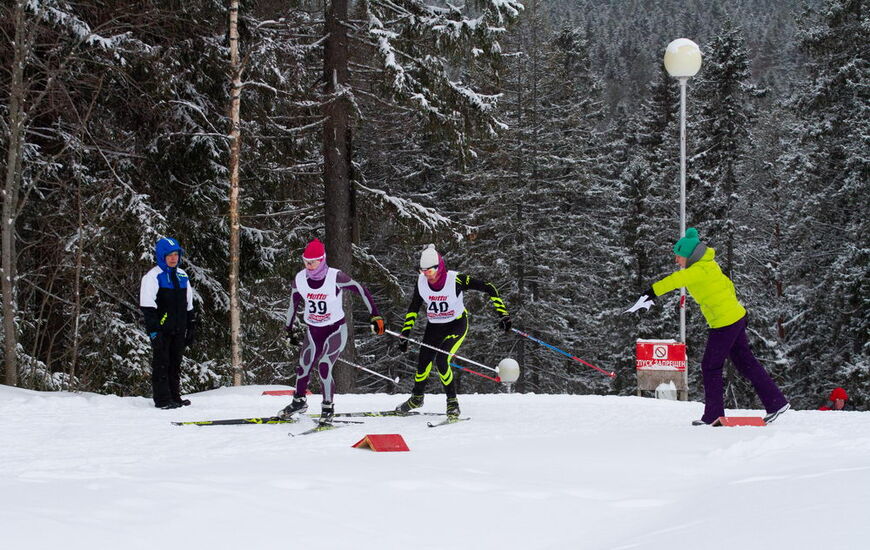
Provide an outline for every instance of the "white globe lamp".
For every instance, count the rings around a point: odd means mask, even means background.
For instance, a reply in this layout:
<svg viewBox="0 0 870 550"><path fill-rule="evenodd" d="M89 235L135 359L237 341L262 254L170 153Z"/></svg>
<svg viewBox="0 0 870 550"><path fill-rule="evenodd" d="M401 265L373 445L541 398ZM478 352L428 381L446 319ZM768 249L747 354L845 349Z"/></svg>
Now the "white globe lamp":
<svg viewBox="0 0 870 550"><path fill-rule="evenodd" d="M686 78L694 76L700 70L702 59L701 52L699 46L691 40L685 38L682 38L671 41L667 46L664 58L665 68L672 77L681 78Z"/></svg>

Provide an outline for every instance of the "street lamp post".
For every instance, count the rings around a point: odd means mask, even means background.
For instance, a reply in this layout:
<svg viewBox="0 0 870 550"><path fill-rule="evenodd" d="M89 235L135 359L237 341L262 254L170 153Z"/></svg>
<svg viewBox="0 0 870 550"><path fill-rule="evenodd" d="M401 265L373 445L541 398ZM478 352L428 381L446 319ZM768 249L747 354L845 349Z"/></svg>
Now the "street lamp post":
<svg viewBox="0 0 870 550"><path fill-rule="evenodd" d="M698 73L701 65L701 53L697 44L689 39L681 38L668 43L664 57L665 68L671 76L679 79L681 93L680 110L680 222L679 239L684 236L686 228L686 91L688 79ZM686 339L685 328L685 300L686 290L683 286L680 290L680 341L685 343Z"/></svg>

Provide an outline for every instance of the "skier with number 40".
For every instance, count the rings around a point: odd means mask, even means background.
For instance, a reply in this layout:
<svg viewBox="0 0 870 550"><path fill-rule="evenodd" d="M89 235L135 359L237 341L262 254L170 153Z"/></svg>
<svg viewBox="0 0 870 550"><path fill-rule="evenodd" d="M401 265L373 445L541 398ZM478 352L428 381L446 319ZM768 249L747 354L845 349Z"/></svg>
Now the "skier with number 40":
<svg viewBox="0 0 870 550"><path fill-rule="evenodd" d="M291 303L287 313L286 334L292 345L300 345L292 329L299 305L304 305L303 316L307 329L300 351L295 396L290 404L277 414L281 419L288 419L307 410L306 393L312 368L316 367L322 383L323 397L320 424L331 424L334 416L334 398L335 385L332 373L333 366L345 347L348 334L342 300L342 290L349 290L358 294L363 300L370 313L371 330L374 334L382 335L385 329L384 320L380 315L370 292L343 272L327 265L325 247L321 241L314 239L307 246L303 254L304 269L296 275L292 286Z"/></svg>
<svg viewBox="0 0 870 550"><path fill-rule="evenodd" d="M397 411L406 413L423 405L425 386L433 366L437 369L447 397L446 415L452 419L459 418L460 412L454 377L449 362L462 344L467 334L469 325L463 297L466 289L488 292L491 303L499 315L498 327L507 333L511 330L511 319L495 285L455 271L448 271L442 257L436 250L431 243L421 254L419 266L420 272L413 289L411 302L401 331L400 350L404 353L408 348L408 337L413 329L421 306L425 306L427 322L422 343L450 353L437 352L427 347L420 348L414 386L411 397L397 407Z"/></svg>
<svg viewBox="0 0 870 550"><path fill-rule="evenodd" d="M648 309L655 304L656 297L684 286L699 305L709 327L707 344L701 364L705 398L705 409L701 419L693 421L692 425L708 425L724 414L723 369L725 359L730 358L738 372L750 381L768 413L763 419L769 424L790 408L789 403L770 376L751 352L746 334L747 312L737 299L733 283L722 271L715 259L715 250L701 243L696 228L688 228L683 237L674 245L675 261L682 269L652 284L627 312Z"/></svg>

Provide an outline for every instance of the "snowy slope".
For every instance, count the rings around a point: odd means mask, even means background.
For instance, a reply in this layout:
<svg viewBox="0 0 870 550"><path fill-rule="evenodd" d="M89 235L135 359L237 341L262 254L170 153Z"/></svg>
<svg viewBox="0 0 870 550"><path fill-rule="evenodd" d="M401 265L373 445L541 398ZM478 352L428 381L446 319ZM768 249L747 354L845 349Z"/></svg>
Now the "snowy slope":
<svg viewBox="0 0 870 550"><path fill-rule="evenodd" d="M171 426L169 421L271 415L286 404L288 398L261 396L262 386L224 388L191 396L193 406L171 411L154 410L149 399L62 393L40 393L0 386L0 534L7 549L295 549L549 549L772 549L865 548L870 537L870 413L792 411L765 428L691 427L690 421L700 416L702 404L623 397L548 395L461 395L462 410L473 421L429 430L424 418L371 418L361 425L294 439L286 436L307 426L289 425L209 427ZM366 433L401 433L412 450L406 453L376 453L350 447ZM338 395L337 411L392 409L403 396ZM443 411L444 395L428 396L424 410ZM312 411L319 412L319 398L311 397ZM729 411L739 416L761 411Z"/></svg>

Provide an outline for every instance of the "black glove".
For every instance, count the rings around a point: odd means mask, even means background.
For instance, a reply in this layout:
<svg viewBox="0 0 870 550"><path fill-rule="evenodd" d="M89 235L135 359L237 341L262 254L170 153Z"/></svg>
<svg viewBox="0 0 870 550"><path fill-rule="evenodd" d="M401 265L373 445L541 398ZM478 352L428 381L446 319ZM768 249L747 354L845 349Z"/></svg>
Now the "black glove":
<svg viewBox="0 0 870 550"><path fill-rule="evenodd" d="M652 305L655 305L656 295L652 287L650 287L643 293L647 296L648 300L652 302Z"/></svg>
<svg viewBox="0 0 870 550"><path fill-rule="evenodd" d="M184 341L186 347L192 347L196 340L196 330L193 326L189 326L186 331Z"/></svg>
<svg viewBox="0 0 870 550"><path fill-rule="evenodd" d="M403 332L399 339L398 348L400 352L405 353L408 351L409 347L407 337L406 337Z"/></svg>
<svg viewBox="0 0 870 550"><path fill-rule="evenodd" d="M383 317L379 316L372 316L370 319L370 327L373 334L379 335L383 335L385 331L385 323Z"/></svg>
<svg viewBox="0 0 870 550"><path fill-rule="evenodd" d="M300 343L299 339L293 331L292 326L286 326L285 329L285 335L290 345L294 347L299 347Z"/></svg>
<svg viewBox="0 0 870 550"><path fill-rule="evenodd" d="M505 332L505 334L509 334L512 327L512 323L511 319L509 315L505 315L500 318L498 322L498 328Z"/></svg>

